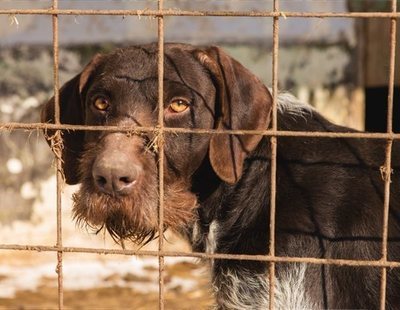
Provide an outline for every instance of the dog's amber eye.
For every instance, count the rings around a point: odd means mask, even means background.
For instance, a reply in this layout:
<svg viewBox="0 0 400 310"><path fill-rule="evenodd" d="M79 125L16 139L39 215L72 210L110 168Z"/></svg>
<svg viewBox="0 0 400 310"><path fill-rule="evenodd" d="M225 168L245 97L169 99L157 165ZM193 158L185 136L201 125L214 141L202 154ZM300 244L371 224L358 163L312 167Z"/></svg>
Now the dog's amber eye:
<svg viewBox="0 0 400 310"><path fill-rule="evenodd" d="M108 100L102 97L100 97L95 100L94 105L95 108L100 111L105 111L109 108L109 104Z"/></svg>
<svg viewBox="0 0 400 310"><path fill-rule="evenodd" d="M190 103L183 99L175 99L170 103L169 108L172 112L176 113L180 113L183 112L188 109Z"/></svg>

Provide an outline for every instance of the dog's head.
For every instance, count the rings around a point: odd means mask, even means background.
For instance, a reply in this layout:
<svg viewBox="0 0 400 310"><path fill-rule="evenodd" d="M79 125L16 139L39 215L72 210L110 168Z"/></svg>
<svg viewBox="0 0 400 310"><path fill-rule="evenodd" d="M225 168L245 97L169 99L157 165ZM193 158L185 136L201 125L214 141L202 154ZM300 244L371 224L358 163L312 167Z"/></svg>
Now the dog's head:
<svg viewBox="0 0 400 310"><path fill-rule="evenodd" d="M64 173L68 184L81 183L81 188L74 198L74 212L77 220L97 228L105 227L115 238L128 238L141 242L156 236L158 229L158 151L153 149L159 137L156 132L127 133L104 131L64 131L62 155ZM164 127L215 129L254 130L268 128L272 99L264 85L243 66L216 47L202 49L183 44L166 44L164 68ZM63 124L155 127L158 119L158 57L157 44L121 49L106 55L96 55L81 73L66 83L60 90L60 117ZM242 175L244 161L259 143L261 136L219 134L165 133L164 140L165 184L164 207L165 226L180 231L188 228L193 219L197 202L195 194L191 192L191 178L204 160L208 158L213 169L222 182L236 183ZM42 122L54 122L54 97L42 109Z"/></svg>

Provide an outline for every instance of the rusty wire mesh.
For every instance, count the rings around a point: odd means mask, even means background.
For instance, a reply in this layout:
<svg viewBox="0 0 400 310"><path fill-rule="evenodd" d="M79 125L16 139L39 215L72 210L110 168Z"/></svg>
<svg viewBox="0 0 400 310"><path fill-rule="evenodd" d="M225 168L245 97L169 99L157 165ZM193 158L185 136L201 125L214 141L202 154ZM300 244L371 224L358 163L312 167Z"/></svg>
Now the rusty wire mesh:
<svg viewBox="0 0 400 310"><path fill-rule="evenodd" d="M323 265L370 267L380 267L382 271L380 289L380 309L385 309L386 281L386 268L400 268L400 262L388 261L387 249L390 188L391 177L390 173L384 173L385 190L384 194L381 260L371 260L330 259L307 257L280 257L275 255L275 218L276 202L277 138L282 136L305 137L382 139L387 141L385 161L383 171L391 172L391 153L394 140L400 140L400 134L393 133L393 107L395 71L396 28L400 12L397 12L397 0L391 0L391 12L345 12L341 13L323 12L282 12L279 7L279 0L273 0L273 11L229 11L219 10L211 11L163 9L163 0L158 0L158 10L102 10L58 9L58 0L54 0L50 9L0 9L0 15L52 15L53 35L53 67L55 110L55 124L32 123L26 124L9 122L0 124L0 130L40 130L55 129L54 137L56 141L53 150L56 155L57 183L57 234L55 246L8 244L0 244L0 250L57 252L58 296L58 309L64 309L63 294L63 253L87 253L150 256L159 258L159 309L164 309L164 257L189 257L211 259L244 260L263 261L269 263L270 295L270 309L274 308L275 263L303 263ZM161 137L167 132L203 134L217 134L226 133L238 135L254 134L270 137L271 145L271 177L269 254L265 255L227 254L168 251L164 250L163 238L159 238L159 245L157 251L119 249L63 247L61 209L61 188L64 182L60 155L62 144L62 130L95 130L127 132L158 132ZM359 132L345 133L331 132L281 131L277 129L277 109L279 46L279 18L381 18L390 19L390 50L388 108L386 133L363 133ZM273 104L271 130L228 130L220 131L209 129L193 129L164 127L163 123L164 21L165 16L268 17L273 18L272 86ZM159 111L157 127L138 127L65 125L60 123L59 86L59 68L58 15L107 15L130 16L150 16L158 19L158 99ZM159 230L164 231L164 182L163 177L164 169L163 156L159 158ZM163 153L163 139L159 139L159 153Z"/></svg>

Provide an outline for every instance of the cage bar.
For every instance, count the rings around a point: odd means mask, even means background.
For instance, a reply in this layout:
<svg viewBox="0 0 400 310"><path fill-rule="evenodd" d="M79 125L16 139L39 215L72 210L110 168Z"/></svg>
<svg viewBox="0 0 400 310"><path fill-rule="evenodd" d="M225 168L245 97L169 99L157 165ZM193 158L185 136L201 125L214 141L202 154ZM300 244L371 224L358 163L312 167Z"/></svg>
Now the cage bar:
<svg viewBox="0 0 400 310"><path fill-rule="evenodd" d="M384 169L384 183L385 181L384 194L383 219L382 221L383 225L382 232L382 260L383 262L387 261L388 243L388 226L390 202L390 188L392 168L391 167L391 159L393 143L393 139L388 139L386 147L386 153ZM397 20L392 17L390 27L390 51L389 74L388 97L387 102L388 106L387 119L387 133L393 133L393 106L395 74L396 38ZM380 289L380 309L385 310L387 279L387 268L382 267ZM391 12L397 12L397 0L391 0Z"/></svg>
<svg viewBox="0 0 400 310"><path fill-rule="evenodd" d="M61 250L65 253L85 253L89 254L116 255L121 255L150 256L157 257L161 255L165 257L182 257L208 259L242 260L253 261L259 261L281 263L305 263L321 265L346 266L400 268L400 262L395 261L369 260L334 259L328 259L309 257L286 257L263 255L233 254L210 254L201 252L159 251L134 250L120 249L95 248L77 247L63 247L38 245L0 244L0 250L32 251L41 252L56 252Z"/></svg>
<svg viewBox="0 0 400 310"><path fill-rule="evenodd" d="M275 227L276 205L276 185L277 163L277 136L270 136L271 152L271 171L270 180L271 184L270 203L270 224L269 255L274 258L275 254ZM273 99L272 104L272 130L277 131L277 105L278 83L279 48L279 17L274 16L273 21L273 45L272 74L272 95ZM274 310L275 273L275 263L270 261L269 268L269 309ZM279 11L279 0L274 0L273 7L274 12Z"/></svg>
<svg viewBox="0 0 400 310"><path fill-rule="evenodd" d="M61 155L63 143L62 136L62 131L57 130L54 137L55 139L54 149L56 165L56 187L57 193L56 197L57 219L57 236L56 245L59 249L57 252L57 266L56 266L58 293L58 309L64 309L63 286L63 257L62 222L62 212L61 189L64 182L62 163ZM53 66L54 88L54 116L55 124L60 124L60 107L59 84L59 39L58 14L52 14L53 50ZM53 10L57 10L58 6L58 0L53 0L52 7Z"/></svg>
<svg viewBox="0 0 400 310"><path fill-rule="evenodd" d="M171 9L161 10L102 10L62 9L0 9L0 15L51 15L95 15L140 16L148 16L152 17L167 16L180 16L205 17L209 16L220 17L264 17L305 18L400 18L400 12L342 12L338 13L328 12L288 12L278 11L274 12L270 11L234 11L212 10L203 11L199 10L191 10L193 11Z"/></svg>
<svg viewBox="0 0 400 310"><path fill-rule="evenodd" d="M158 117L158 131L157 135L158 151L159 185L159 239L158 237L159 244L159 257L158 255L159 263L159 309L164 310L164 293L165 289L164 284L164 266L165 268L164 256L160 254L163 250L164 246L164 240L163 236L164 228L164 142L164 109L163 90L164 82L163 84L164 74L164 21L163 16L158 16L158 89L158 106L159 110ZM163 0L158 0L158 10L163 10Z"/></svg>
<svg viewBox="0 0 400 310"><path fill-rule="evenodd" d="M356 132L323 132L315 131L311 132L307 131L266 130L233 130L225 129L224 131L211 129L189 129L183 128L165 127L162 131L170 133L183 133L206 134L212 135L217 134L248 135L258 135L284 137L299 137L322 138L338 138L363 139L400 140L400 133L378 133ZM0 123L0 131L23 130L58 130L56 129L65 130L108 131L115 132L125 132L138 134L140 133L153 132L158 128L151 127L131 126L96 126L56 124L49 124L37 123L25 124L12 122L10 123Z"/></svg>

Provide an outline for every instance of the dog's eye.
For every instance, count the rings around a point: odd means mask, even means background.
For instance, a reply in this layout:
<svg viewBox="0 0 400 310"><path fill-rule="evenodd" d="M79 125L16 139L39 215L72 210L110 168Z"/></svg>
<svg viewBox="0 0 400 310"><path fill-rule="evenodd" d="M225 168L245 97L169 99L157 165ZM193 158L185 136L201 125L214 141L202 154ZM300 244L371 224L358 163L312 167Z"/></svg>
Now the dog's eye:
<svg viewBox="0 0 400 310"><path fill-rule="evenodd" d="M94 106L97 110L101 111L105 111L109 108L109 104L110 105L108 100L102 97L99 97L95 100L94 105Z"/></svg>
<svg viewBox="0 0 400 310"><path fill-rule="evenodd" d="M183 112L189 108L189 102L184 99L174 99L170 104L169 106L169 110L174 113L179 113Z"/></svg>

